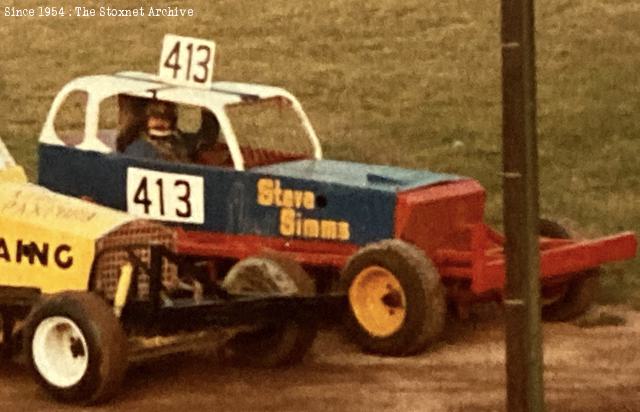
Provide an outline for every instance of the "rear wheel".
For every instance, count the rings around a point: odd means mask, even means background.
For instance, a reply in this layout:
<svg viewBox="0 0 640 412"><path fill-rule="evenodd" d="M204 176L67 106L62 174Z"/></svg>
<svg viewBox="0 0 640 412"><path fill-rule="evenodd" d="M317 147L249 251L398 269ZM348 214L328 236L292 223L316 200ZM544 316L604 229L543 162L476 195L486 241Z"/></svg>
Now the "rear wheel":
<svg viewBox="0 0 640 412"><path fill-rule="evenodd" d="M68 402L93 403L103 401L112 396L119 387L125 373L127 362L127 341L118 319L113 315L112 308L96 295L84 292L65 292L47 298L33 310L27 320L25 328L25 346L28 364L40 385L57 399Z"/></svg>
<svg viewBox="0 0 640 412"><path fill-rule="evenodd" d="M546 321L565 321L573 319L586 312L591 306L596 295L599 285L599 268L593 268L574 274L570 280L562 284L545 286L541 286L541 302L542 306L541 311L542 319ZM570 239L571 237L568 230L558 223L554 221L546 219L540 219L540 235L546 237L560 239Z"/></svg>
<svg viewBox="0 0 640 412"><path fill-rule="evenodd" d="M223 349L223 354L227 359L239 364L263 367L274 367L290 365L301 361L312 345L317 333L317 321L294 316L287 319L275 320L266 324L256 331L237 334ZM252 257L242 260L232 267L222 284L223 288L230 293L241 294L253 293L295 295L315 295L315 283L298 263L282 257L272 255Z"/></svg>
<svg viewBox="0 0 640 412"><path fill-rule="evenodd" d="M446 309L444 292L438 272L422 252L414 246L399 240L386 240L369 245L362 249L351 258L345 267L341 279L342 287L348 294L350 308L346 321L347 332L356 343L366 351L385 355L398 356L411 355L423 350L438 339L444 327Z"/></svg>

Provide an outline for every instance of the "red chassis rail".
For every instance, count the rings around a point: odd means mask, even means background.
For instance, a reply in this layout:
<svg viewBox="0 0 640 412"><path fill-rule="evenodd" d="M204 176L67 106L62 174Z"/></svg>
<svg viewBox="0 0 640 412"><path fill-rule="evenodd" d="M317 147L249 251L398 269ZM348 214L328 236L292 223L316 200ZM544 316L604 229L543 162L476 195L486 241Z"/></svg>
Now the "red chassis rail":
<svg viewBox="0 0 640 412"><path fill-rule="evenodd" d="M241 259L270 250L277 251L289 256L300 263L315 266L330 266L342 268L350 256L358 250L358 245L325 241L293 239L278 237L270 237L254 235L237 235L209 232L188 232L178 228L177 248L179 253L202 256Z"/></svg>
<svg viewBox="0 0 640 412"><path fill-rule="evenodd" d="M323 241L290 239L252 235L234 235L218 233L188 232L178 229L178 253L205 256L241 259L269 250L277 251L288 255L300 263L312 266L328 266L341 269L347 261L358 249L358 245ZM467 225L470 235L471 243L469 251L449 248L439 248L430 256L436 265L443 279L453 279L470 280L470 293L479 296L488 292L501 291L504 285L505 275L504 237L483 223ZM540 238L540 252L541 283L548 284L565 281L571 274L599 266L604 263L628 259L635 256L637 241L633 232L623 232L615 235L589 240L581 240Z"/></svg>
<svg viewBox="0 0 640 412"><path fill-rule="evenodd" d="M482 223L468 226L471 233L471 250L466 251L444 248L437 250L432 258L443 278L466 279L471 281L470 291L476 295L503 289L505 278L504 236ZM623 232L618 234L595 239L583 240L540 238L540 261L541 283L546 284L563 281L568 275L598 266L604 263L634 258L636 252L637 242L634 232Z"/></svg>

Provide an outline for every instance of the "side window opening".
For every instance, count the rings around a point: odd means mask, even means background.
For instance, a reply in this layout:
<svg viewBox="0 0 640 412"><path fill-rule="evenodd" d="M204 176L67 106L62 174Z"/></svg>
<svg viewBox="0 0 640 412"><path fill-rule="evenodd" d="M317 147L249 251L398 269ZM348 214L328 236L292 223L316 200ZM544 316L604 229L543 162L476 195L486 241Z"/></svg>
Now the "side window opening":
<svg viewBox="0 0 640 412"><path fill-rule="evenodd" d="M84 141L85 127L85 119L88 96L86 92L77 90L68 94L59 109L54 120L54 129L58 138L63 141L66 146L76 146Z"/></svg>

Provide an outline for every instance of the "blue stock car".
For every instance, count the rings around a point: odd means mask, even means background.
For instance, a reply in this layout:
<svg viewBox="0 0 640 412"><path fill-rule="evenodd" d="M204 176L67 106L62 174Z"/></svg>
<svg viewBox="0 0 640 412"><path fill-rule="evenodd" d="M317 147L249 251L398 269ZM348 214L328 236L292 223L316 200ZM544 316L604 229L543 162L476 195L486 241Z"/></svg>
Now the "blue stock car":
<svg viewBox="0 0 640 412"><path fill-rule="evenodd" d="M39 148L39 183L53 190L178 226L178 252L210 258L210 276L222 278L235 261L270 251L301 264L321 288L337 287L348 293L350 309L347 322L353 338L367 351L390 355L418 353L439 337L445 322L445 285L450 300L461 308L479 299L501 299L504 280L504 238L483 223L485 190L473 179L452 175L323 159L319 141L298 99L282 88L244 83L214 82L206 89L171 85L152 75L135 72L81 77L67 84L55 98L41 133ZM635 238L629 233L587 242L573 242L553 233L542 233L541 248L543 294L549 318L568 318L587 310L582 296L593 288L592 270L604 262L629 258L635 253ZM154 99L178 104L180 129L193 138L193 160L188 162L135 158L122 153L145 125L145 106ZM580 255L559 266L555 264L563 253ZM212 117L217 127L205 127ZM589 254L580 252L589 246Z"/></svg>

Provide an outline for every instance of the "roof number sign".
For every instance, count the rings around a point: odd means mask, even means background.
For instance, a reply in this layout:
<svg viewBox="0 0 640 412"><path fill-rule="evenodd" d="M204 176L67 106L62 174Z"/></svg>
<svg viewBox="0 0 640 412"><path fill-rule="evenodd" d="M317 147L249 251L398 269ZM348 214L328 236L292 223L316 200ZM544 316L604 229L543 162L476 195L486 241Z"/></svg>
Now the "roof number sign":
<svg viewBox="0 0 640 412"><path fill-rule="evenodd" d="M174 84L194 87L209 88L213 77L215 48L215 42L196 38L180 36L171 34L166 34L164 38L159 67L159 77L166 82Z"/></svg>

